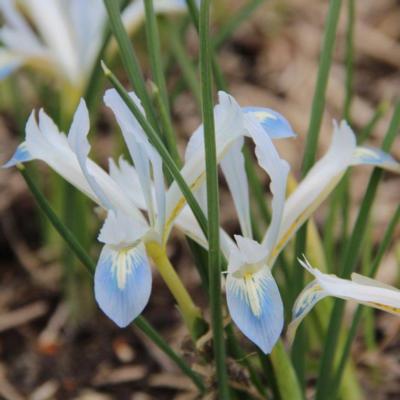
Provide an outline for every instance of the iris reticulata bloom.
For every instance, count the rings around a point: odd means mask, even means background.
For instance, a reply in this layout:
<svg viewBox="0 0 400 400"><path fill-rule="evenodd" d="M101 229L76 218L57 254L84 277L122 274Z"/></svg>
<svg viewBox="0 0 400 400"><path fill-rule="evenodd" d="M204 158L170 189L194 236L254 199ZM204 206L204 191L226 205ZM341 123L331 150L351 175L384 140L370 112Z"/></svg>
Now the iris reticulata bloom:
<svg viewBox="0 0 400 400"><path fill-rule="evenodd" d="M238 118L244 126L243 134L254 141L257 161L261 167L270 177L270 188L272 195L272 220L260 244L253 239L250 218L248 183L244 166L244 158L242 153L243 137L237 139L220 162L237 211L242 235L235 235L234 240L221 230L221 246L228 263L226 282L227 305L232 318L240 330L264 352L269 353L280 336L284 322L282 302L278 288L271 271L277 257L285 245L334 188L350 165L367 164L381 167L394 172L400 173L400 165L389 155L378 149L356 146L355 135L344 120L340 125L334 124L333 140L327 153L314 166L292 194L286 200L286 190L289 166L279 155L271 140L294 136L289 123L284 117L272 110L248 107L238 111ZM199 143L200 139L193 136L191 141ZM188 151L194 144L189 143Z"/></svg>
<svg viewBox="0 0 400 400"><path fill-rule="evenodd" d="M97 240L104 244L97 265L95 275L95 297L101 309L116 323L123 328L141 313L148 301L151 290L152 277L148 257L149 244L155 243L164 248L172 227L177 226L194 238L198 238L197 225L176 182L167 189L164 183L161 158L149 141L135 118L116 91L112 89L107 91L104 97L105 104L112 110L120 127L134 165L120 157L118 164L110 159L109 174L89 158L90 147L87 137L90 129L88 113L85 102L81 101L75 113L68 135L64 135L44 111L40 109L37 122L34 111L27 122L25 141L20 145L12 158L3 167L8 167L35 159L44 161L59 174L108 212ZM220 93L220 101L215 108L215 116L219 158L227 152L233 141L242 135L243 126L236 120L235 115L239 115L237 106L226 93ZM203 183L205 175L205 165L204 148L197 149L180 171L188 184L194 191ZM130 96L144 114L140 102L133 92ZM203 126L196 131L202 133Z"/></svg>
<svg viewBox="0 0 400 400"><path fill-rule="evenodd" d="M327 196L350 165L363 163L377 165L399 173L399 164L387 154L377 149L356 147L354 134L345 122L335 126L332 143L326 155L316 164L294 192L285 200L289 164L278 155L271 139L290 137L295 135L284 117L272 110L256 108L241 108L232 96L220 91L219 102L214 109L217 155L234 201L242 233L233 240L221 229L221 248L228 261L226 284L227 303L232 318L242 332L266 353L270 352L281 332L283 324L283 306L277 285L270 271L280 251L301 225ZM108 212L98 238L104 245L95 272L95 295L100 308L120 326L125 326L140 314L148 301L151 290L151 275L148 257L149 244L157 243L164 248L173 225L205 247L207 243L176 182L165 188L161 158L149 141L135 118L115 90L108 90L104 97L105 103L113 112L120 127L134 165L120 157L118 164L110 159L108 174L88 157L90 147L87 137L89 130L89 118L85 103L81 100L67 137L61 133L44 111L40 109L38 123L33 112L27 123L25 139L5 168L34 159L42 160ZM255 151L258 162L271 178L270 188L273 196L271 224L260 244L252 236L247 178L244 167L242 147L246 136L255 142ZM188 144L181 173L202 207L206 207L204 186L205 172L204 139L202 124L193 134ZM131 92L132 99L144 113L136 96Z"/></svg>
<svg viewBox="0 0 400 400"><path fill-rule="evenodd" d="M6 22L0 30L0 41L4 45L0 49L0 79L4 78L20 66L29 66L60 77L72 87L82 89L87 82L92 71L98 54L101 49L106 26L107 16L102 0L0 0L0 13ZM124 10L122 17L126 29L131 33L135 31L144 19L144 6L142 0L134 0ZM185 2L181 0L154 0L154 8L157 13L180 13L186 10Z"/></svg>

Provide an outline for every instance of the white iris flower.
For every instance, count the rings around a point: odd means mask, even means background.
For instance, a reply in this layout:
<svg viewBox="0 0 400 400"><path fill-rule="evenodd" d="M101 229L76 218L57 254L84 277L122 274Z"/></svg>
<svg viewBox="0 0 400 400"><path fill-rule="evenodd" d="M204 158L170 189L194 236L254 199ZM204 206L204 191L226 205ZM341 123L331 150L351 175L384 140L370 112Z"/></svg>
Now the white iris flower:
<svg viewBox="0 0 400 400"><path fill-rule="evenodd" d="M329 193L350 165L365 163L379 166L399 172L399 164L381 150L356 148L354 134L345 122L335 127L332 144L326 155L316 164L291 196L285 201L286 185L290 165L280 158L271 139L295 136L287 120L273 110L256 108L241 108L234 98L223 92L219 92L219 102L214 109L217 155L234 200L243 236L235 235L235 242L221 229L221 248L229 263L226 284L227 303L232 318L242 332L265 352L270 352L281 332L283 324L282 303L277 285L271 274L271 269L278 255L286 243ZM149 141L135 118L115 90L108 90L104 97L106 105L112 109L120 126L134 166L121 158L118 165L111 160L108 174L88 157L90 146L87 140L89 120L85 103L81 99L67 138L42 109L39 113L38 123L33 112L27 123L25 139L5 168L34 159L42 160L107 211L107 217L98 238L104 245L97 266L95 277L95 296L102 310L120 326L125 326L140 314L147 303L151 289L151 274L147 255L150 243L157 243L164 248L173 225L207 248L207 243L176 182L165 188L161 158ZM270 188L273 196L271 225L260 244L252 239L248 186L242 151L244 137L250 137L255 143L258 162L271 178ZM204 193L205 163L202 125L193 134L188 144L181 174L205 210ZM139 99L131 92L132 100L141 108Z"/></svg>
<svg viewBox="0 0 400 400"><path fill-rule="evenodd" d="M95 297L101 309L116 323L122 327L127 325L141 313L148 301L151 291L152 277L147 254L150 244L155 243L164 248L171 229L175 225L194 237L198 237L197 227L193 215L188 211L183 195L175 182L167 189L164 182L161 158L149 141L135 118L116 91L112 89L107 91L104 97L105 104L112 109L122 132L134 165L121 158L118 164L110 160L109 174L89 158L90 147L87 137L90 129L88 112L84 100L80 101L67 137L59 130L52 120L43 110L39 110L38 121L33 111L26 125L26 137L9 162L3 166L8 167L35 159L45 161L50 167L107 211L107 217L97 239L104 244L95 273ZM219 159L225 154L234 141L243 134L243 127L235 116L240 115L236 105L227 94L220 93L220 102L215 108L216 127ZM194 192L203 183L205 175L205 163L204 148L198 148L182 168L181 174ZM140 103L135 94L131 93L131 97L143 113ZM202 132L202 125L196 132Z"/></svg>
<svg viewBox="0 0 400 400"><path fill-rule="evenodd" d="M96 59L101 48L105 31L107 16L102 0L0 0L0 13L5 23L0 30L0 41L4 47L0 47L0 79L4 78L20 66L26 65L39 68L47 72L60 77L72 87L82 89L87 82L94 67ZM135 0L128 5L122 15L124 25L129 32L135 31L144 19L144 5L142 0ZM154 6L156 13L179 13L185 11L185 2L181 0L154 0Z"/></svg>
<svg viewBox="0 0 400 400"><path fill-rule="evenodd" d="M317 162L294 192L286 199L286 188L289 166L285 160L281 159L271 140L295 135L285 118L274 111L266 109L237 107L238 114L234 117L244 125L243 135L254 140L256 156L259 164L267 173L271 179L270 188L272 195L272 220L260 244L252 238L250 216L248 183L244 166L244 158L242 153L243 137L236 140L221 161L221 166L234 201L242 233L234 236L234 242L225 232L221 231L221 246L228 263L226 286L227 304L231 317L241 331L265 353L270 353L281 333L284 321L283 306L279 291L271 272L277 257L285 245L335 187L349 166L360 164L368 164L381 167L394 172L400 173L400 165L389 155L378 149L356 146L355 135L344 120L339 126L335 123L331 146L323 158ZM198 146L202 139L196 133L189 144L186 159L190 160L192 147ZM202 233L197 228L197 233L200 238ZM197 197L202 198L201 189Z"/></svg>

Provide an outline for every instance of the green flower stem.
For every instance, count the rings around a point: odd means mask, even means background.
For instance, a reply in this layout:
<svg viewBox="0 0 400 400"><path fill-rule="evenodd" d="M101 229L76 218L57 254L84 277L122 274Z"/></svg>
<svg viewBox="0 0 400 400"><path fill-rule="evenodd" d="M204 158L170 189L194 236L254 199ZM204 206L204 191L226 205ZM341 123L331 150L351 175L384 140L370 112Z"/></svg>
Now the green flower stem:
<svg viewBox="0 0 400 400"><path fill-rule="evenodd" d="M223 323L221 295L221 266L219 236L219 202L218 179L215 134L213 107L211 63L210 41L209 34L209 8L210 4L209 0L202 0L200 10L199 37L200 35L200 70L202 94L202 112L204 128L204 138L206 169L207 203L208 213L208 239L209 246L208 250L209 292L211 311L211 325L213 333L213 345L218 387L219 399L225 400L230 398L230 394L226 366L226 354Z"/></svg>
<svg viewBox="0 0 400 400"><path fill-rule="evenodd" d="M121 18L119 2L114 0L103 0L108 14L111 28L120 49L120 54L129 79L142 103L144 109L145 109L147 117L153 127L157 127L157 122L152 104L148 93L138 60L133 48L129 37L125 29Z"/></svg>
<svg viewBox="0 0 400 400"><path fill-rule="evenodd" d="M17 166L36 201L41 210L47 217L60 235L70 247L74 253L91 275L94 275L96 265L70 230L66 227L54 212L47 200L42 193L37 187L24 166L20 164ZM181 370L185 374L192 380L199 390L203 393L205 389L204 385L201 379L186 363L165 341L157 332L146 320L145 318L140 316L135 320L134 325L144 332L149 338L158 347L173 361L174 361Z"/></svg>
<svg viewBox="0 0 400 400"><path fill-rule="evenodd" d="M345 344L334 377L332 387L334 392L331 399L335 399L335 394L339 390L340 385L350 352L351 346L356 334L359 323L361 319L364 308L363 306L358 306L355 312L350 329L349 329ZM391 242L396 227L400 219L400 206L398 206L384 234L383 238L373 262L371 268L368 272L368 276L374 277L378 269L383 257L387 250Z"/></svg>
<svg viewBox="0 0 400 400"><path fill-rule="evenodd" d="M138 108L120 82L103 62L103 71L118 92L141 126L151 142L158 152L169 171L174 178L200 226L205 236L208 237L207 226L207 220L202 210L194 196L191 190L182 176L176 164L158 135L154 129L149 123L146 118Z"/></svg>
<svg viewBox="0 0 400 400"><path fill-rule="evenodd" d="M357 263L361 245L372 206L383 171L377 168L375 168L372 174L351 235L349 240L346 246L344 260L341 271L340 276L344 278L348 278L354 270ZM332 371L338 336L344 309L344 301L337 299L332 312L320 366L320 370L317 385L316 400L324 400L329 397L332 389L331 384ZM382 145L384 151L389 151L397 134L398 129L400 125L400 102L398 102L395 108L391 123Z"/></svg>
<svg viewBox="0 0 400 400"><path fill-rule="evenodd" d="M371 134L379 121L380 121L382 117L386 114L389 109L390 104L386 101L382 101L384 102L380 103L372 116L365 126L360 132L359 134L358 143L361 144L365 142Z"/></svg>
<svg viewBox="0 0 400 400"><path fill-rule="evenodd" d="M274 370L274 373L280 396L282 400L303 400L303 396L300 384L298 381L296 374L289 357L284 347L283 343L280 339L273 349L270 355L271 362Z"/></svg>
<svg viewBox="0 0 400 400"><path fill-rule="evenodd" d="M200 310L194 303L191 297L187 291L180 278L171 264L167 256L165 247L156 242L150 242L146 244L146 249L153 261L164 281L176 300L180 311L189 331L194 339L198 339L201 335L205 333L204 330L199 331L199 327L202 321L203 321Z"/></svg>

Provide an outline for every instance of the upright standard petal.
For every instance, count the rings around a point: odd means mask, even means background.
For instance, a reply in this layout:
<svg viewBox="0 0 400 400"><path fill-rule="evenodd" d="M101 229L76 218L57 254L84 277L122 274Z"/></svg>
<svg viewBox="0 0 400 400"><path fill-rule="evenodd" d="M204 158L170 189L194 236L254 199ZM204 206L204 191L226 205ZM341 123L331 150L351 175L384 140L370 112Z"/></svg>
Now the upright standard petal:
<svg viewBox="0 0 400 400"><path fill-rule="evenodd" d="M242 277L235 277L235 274L228 274L226 282L226 290L228 309L233 320L242 333L258 346L263 352L267 354L271 352L282 331L284 319L283 314L283 306L278 287L268 267L264 265L258 272L250 274L246 274Z"/></svg>
<svg viewBox="0 0 400 400"><path fill-rule="evenodd" d="M282 221L285 202L287 177L290 169L289 165L285 160L281 159L273 143L269 136L264 134L259 122L252 115L246 115L246 124L249 136L252 138L255 144L255 153L259 164L269 176L271 180L270 187L272 195L272 217L271 222L262 243L264 247L266 256L270 253L276 242Z"/></svg>
<svg viewBox="0 0 400 400"><path fill-rule="evenodd" d="M90 151L90 145L87 139L90 127L89 114L85 101L81 99L73 118L73 121L70 128L68 136L68 143L76 155L80 166L85 177L90 186L100 201L103 208L112 209L113 205L98 183L93 175L89 172L88 165L88 155Z"/></svg>
<svg viewBox="0 0 400 400"><path fill-rule="evenodd" d="M296 136L289 122L279 113L273 110L268 108L256 107L243 107L244 113L251 115L260 123L262 127L271 139L276 139L287 138Z"/></svg>
<svg viewBox="0 0 400 400"><path fill-rule="evenodd" d="M130 324L133 320L139 316L147 304L151 293L152 275L144 246L142 243L134 247L123 248L116 250L112 247L107 245L103 247L95 272L94 284L95 296L97 303L104 313L120 327L125 327Z"/></svg>
<svg viewBox="0 0 400 400"><path fill-rule="evenodd" d="M134 163L142 187L142 191L146 201L150 219L153 225L157 216L157 225L160 232L164 226L165 212L165 190L163 173L162 168L162 161L160 156L149 142L143 130L138 122L125 103L115 89L111 89L106 91L104 98L105 104L111 108L119 124L129 151ZM139 100L133 92L129 94L135 103L144 113ZM155 189L157 209L154 208L152 192L153 186ZM151 165L153 174L151 174L150 164ZM151 176L153 175L154 179L154 185Z"/></svg>
<svg viewBox="0 0 400 400"><path fill-rule="evenodd" d="M243 112L233 97L224 92L219 92L219 102L214 108L217 157L219 162L237 139L245 133L245 129L243 121ZM185 164L180 172L194 193L201 186L205 179L204 133L201 125L193 134L189 141L186 151L185 158ZM175 219L184 207L186 203L185 199L181 192L179 187L176 182L173 182L167 193L166 208L166 223L165 236L167 236Z"/></svg>
<svg viewBox="0 0 400 400"><path fill-rule="evenodd" d="M242 152L242 148L244 143L244 139L242 136L233 144L221 161L221 168L223 172L233 199L236 211L238 216L242 234L247 237L252 237L251 221L250 216L249 193L247 174L246 174L244 157Z"/></svg>
<svg viewBox="0 0 400 400"><path fill-rule="evenodd" d="M329 194L339 181L350 164L356 147L355 135L345 121L341 122L340 127L335 124L332 142L330 148L323 158L320 159L309 172L304 179L286 201L283 213L282 222L276 244L269 258L269 265L273 266L274 261L287 242Z"/></svg>
<svg viewBox="0 0 400 400"><path fill-rule="evenodd" d="M343 279L333 275L325 274L312 267L306 259L304 261L300 260L301 265L317 278L308 285L299 295L295 303L293 311L293 318L290 327L290 332L292 336L296 328L302 320L318 301L327 296L332 296L347 300L352 300L396 315L400 315L400 290L370 278L357 274L352 274L352 280Z"/></svg>

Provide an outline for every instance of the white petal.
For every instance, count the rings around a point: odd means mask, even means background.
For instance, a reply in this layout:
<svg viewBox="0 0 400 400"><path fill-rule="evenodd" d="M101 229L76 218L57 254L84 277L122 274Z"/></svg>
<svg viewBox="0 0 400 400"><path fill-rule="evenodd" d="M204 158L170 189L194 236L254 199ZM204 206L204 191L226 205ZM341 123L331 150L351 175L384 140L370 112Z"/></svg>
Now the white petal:
<svg viewBox="0 0 400 400"><path fill-rule="evenodd" d="M292 333L305 316L319 300L327 296L332 296L347 300L351 300L398 315L400 315L400 291L393 287L381 283L373 279L356 274L351 275L353 280L342 279L334 275L325 274L311 266L305 258L305 261L299 260L302 266L308 270L316 279L303 290L296 301L293 313L292 327L291 328Z"/></svg>
<svg viewBox="0 0 400 400"><path fill-rule="evenodd" d="M322 203L337 184L351 162L356 145L354 134L346 122L343 120L339 128L335 123L333 137L331 145L325 156L316 163L296 189L288 198L285 205L281 227L279 232L278 241L269 259L269 265L272 265L277 256L284 246L299 228L310 216L318 206Z"/></svg>
<svg viewBox="0 0 400 400"><path fill-rule="evenodd" d="M129 32L135 32L143 21L145 16L144 5L143 0L135 0L123 11L122 17L124 25ZM186 8L185 1L179 0L154 0L153 5L156 13L178 13L185 12Z"/></svg>
<svg viewBox="0 0 400 400"><path fill-rule="evenodd" d="M244 157L242 151L244 141L244 137L238 139L228 151L221 162L221 167L226 179L230 191L232 195L237 214L238 214L240 226L243 235L251 238L252 236L250 215L249 196L248 182L245 167Z"/></svg>
<svg viewBox="0 0 400 400"><path fill-rule="evenodd" d="M286 161L281 159L277 151L270 138L264 131L257 120L252 115L246 115L246 124L249 134L255 142L255 153L259 164L267 173L271 179L270 188L273 196L272 203L272 217L270 225L264 238L262 243L265 249L265 257L271 251L275 244L277 239L281 224L285 202L287 177L289 172L290 167Z"/></svg>
<svg viewBox="0 0 400 400"><path fill-rule="evenodd" d="M233 320L242 333L259 347L266 354L270 353L274 345L279 338L283 327L283 306L278 287L268 267L264 267L259 271L244 278L236 278L229 273L226 282L226 290L228 309Z"/></svg>
<svg viewBox="0 0 400 400"><path fill-rule="evenodd" d="M116 251L108 246L104 246L99 259L96 269L94 281L95 298L103 312L120 327L124 327L131 323L135 318L139 316L147 304L151 293L152 277L150 268L144 246L141 244L136 247Z"/></svg>
<svg viewBox="0 0 400 400"><path fill-rule="evenodd" d="M90 128L89 114L85 102L82 98L74 115L73 121L70 128L68 136L68 142L71 148L76 155L81 168L86 179L92 189L102 204L103 208L112 209L113 205L108 198L92 174L88 171L88 155L90 151L90 145L87 138Z"/></svg>
<svg viewBox="0 0 400 400"><path fill-rule="evenodd" d="M147 210L147 205L143 195L139 178L135 168L121 156L119 159L119 166L115 163L113 159L109 159L109 171L110 175L119 186L137 207L143 210Z"/></svg>
<svg viewBox="0 0 400 400"><path fill-rule="evenodd" d="M106 91L104 98L105 104L112 109L120 126L129 151L133 160L141 183L142 189L150 216L151 221L154 222L156 218L156 211L153 203L152 192L153 183L151 177L150 162L153 168L154 183L157 205L157 221L159 230L164 226L165 210L165 189L162 168L162 163L161 158L150 143L138 122L125 103L114 88ZM134 93L130 93L131 98L142 111L140 101Z"/></svg>
<svg viewBox="0 0 400 400"><path fill-rule="evenodd" d="M234 98L223 92L219 92L219 102L214 109L217 158L218 162L222 159L224 155L238 138L245 133L245 128L243 122L243 114L240 107L237 103ZM203 127L201 126L195 132L190 139L185 157L186 162L181 171L182 175L193 192L197 190L205 180L205 161L204 148ZM179 214L185 204L185 200L176 182L173 182L167 193L167 198L166 213L167 217L166 222L166 233L168 233L174 220Z"/></svg>
<svg viewBox="0 0 400 400"><path fill-rule="evenodd" d="M79 66L78 53L70 34L71 28L67 19L65 11L59 1L37 0L25 0L25 4L28 8L36 27L40 32L43 39L46 43L51 52L71 82L79 84L81 79L81 72Z"/></svg>
<svg viewBox="0 0 400 400"><path fill-rule="evenodd" d="M99 234L98 239L100 242L117 247L126 247L134 245L137 241L141 240L148 230L149 229L147 225L128 215L120 211L109 211L106 219Z"/></svg>
<svg viewBox="0 0 400 400"><path fill-rule="evenodd" d="M11 166L15 161L20 162L26 161L30 159L38 159L44 161L55 171L70 183L84 193L99 205L104 206L102 202L89 184L81 168L76 155L72 150L65 135L59 132L58 128L47 114L42 109L39 114L39 126L36 121L34 112L31 113L26 126L26 139L22 146L23 153L17 151L16 155L18 159L13 158L7 166ZM101 168L95 163L89 159L86 161L88 173L97 183L101 189L107 196L113 208L121 210L127 214L135 217L140 221L144 221L144 217L111 177Z"/></svg>

